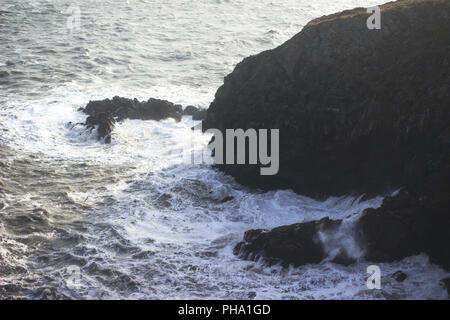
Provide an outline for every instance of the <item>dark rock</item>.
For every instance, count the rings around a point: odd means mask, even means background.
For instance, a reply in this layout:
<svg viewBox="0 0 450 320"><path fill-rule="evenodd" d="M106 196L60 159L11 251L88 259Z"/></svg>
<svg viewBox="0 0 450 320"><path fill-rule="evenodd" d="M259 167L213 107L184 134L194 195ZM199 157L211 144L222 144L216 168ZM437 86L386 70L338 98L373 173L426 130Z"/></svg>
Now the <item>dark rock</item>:
<svg viewBox="0 0 450 320"><path fill-rule="evenodd" d="M404 0L381 5L382 25L381 30L370 30L365 26L369 15L363 7L313 20L291 39L277 48L244 59L225 79L208 110L203 129L214 128L221 130L242 128L267 129L276 128L280 129L280 172L273 176L262 176L257 165L217 165L219 169L233 176L242 184L263 189L291 188L298 193L315 197L350 194L365 194L369 197L403 188L397 195L386 198L380 208L366 210L357 225L358 238L366 247L366 258L373 261L392 261L422 252L428 253L432 261L450 269L450 251L444 248L450 241L450 89L450 38L449 33L450 1L432 0ZM321 247L298 236L293 225L279 228L262 234L254 241L239 245L244 257L248 257L250 252L260 251L269 256L299 263L303 261L321 261ZM308 259L297 261L299 252L307 252ZM296 247L295 240L307 243ZM279 243L287 243L284 249ZM314 256L311 251L318 250Z"/></svg>
<svg viewBox="0 0 450 320"><path fill-rule="evenodd" d="M327 257L327 253L318 237L318 231L329 231L338 228L341 223L341 220L335 221L325 218L319 221L314 221L279 227L270 231L256 230L250 230L245 233L244 238L244 242L239 243L234 249L234 253L247 260L257 260L261 258L269 264L273 264L280 263L285 266L290 264L297 266L309 263L319 263Z"/></svg>
<svg viewBox="0 0 450 320"><path fill-rule="evenodd" d="M98 113L90 116L86 119L85 124L88 128L93 129L97 126L98 139L105 139L105 143L111 143L111 133L114 127L115 121L114 116L105 112L101 112L103 113Z"/></svg>
<svg viewBox="0 0 450 320"><path fill-rule="evenodd" d="M127 119L154 120L159 121L165 119L172 118L180 122L182 115L182 106L174 104L168 101L150 98L148 101L141 102L136 99L130 99L115 96L112 100L108 99L95 101L90 101L85 108L78 109L89 115L84 124L92 131L97 126L98 140L105 138L105 143L111 142L111 133L114 127L115 122Z"/></svg>
<svg viewBox="0 0 450 320"><path fill-rule="evenodd" d="M188 107L187 105L183 111L183 115L188 115L192 116L192 119L195 120L201 120L205 119L206 115L206 109L204 109L190 105Z"/></svg>
<svg viewBox="0 0 450 320"><path fill-rule="evenodd" d="M266 232L269 230L259 229L251 229L253 230L249 230L244 233L244 241L248 242L252 242L254 240L261 234L264 232Z"/></svg>
<svg viewBox="0 0 450 320"><path fill-rule="evenodd" d="M397 282L403 282L407 277L407 276L403 271L399 270L400 271L396 271L392 276Z"/></svg>
<svg viewBox="0 0 450 320"><path fill-rule="evenodd" d="M391 197L387 197L380 208L376 209L366 209L362 216L357 223L357 229L360 233L360 241L366 245L366 255L367 259L377 262L398 260L411 255L417 254L424 250L424 241L427 235L426 229L427 221L427 216L421 213L426 209L419 202L415 195L411 196L407 190L401 190L398 195Z"/></svg>
<svg viewBox="0 0 450 320"><path fill-rule="evenodd" d="M191 115L191 116L196 112L198 111L198 108L194 106L190 105L188 105L188 107L187 105L183 111L183 115Z"/></svg>

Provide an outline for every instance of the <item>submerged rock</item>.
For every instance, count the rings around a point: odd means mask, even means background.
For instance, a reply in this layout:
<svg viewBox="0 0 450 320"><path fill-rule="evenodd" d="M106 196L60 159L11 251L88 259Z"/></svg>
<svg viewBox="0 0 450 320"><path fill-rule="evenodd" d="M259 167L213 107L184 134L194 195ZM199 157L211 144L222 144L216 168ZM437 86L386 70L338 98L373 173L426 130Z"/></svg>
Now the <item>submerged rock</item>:
<svg viewBox="0 0 450 320"><path fill-rule="evenodd" d="M404 0L381 5L381 30L369 30L365 24L370 15L362 7L313 20L301 32L277 48L244 59L225 79L208 110L203 129L265 129L278 128L280 132L280 169L277 175L261 177L259 168L254 165L218 165L219 169L233 176L242 184L265 189L291 188L298 193L315 197L351 194L377 195L403 188L397 195L386 198L380 208L366 210L356 225L359 240L366 248L366 258L375 261L391 261L422 252L427 253L433 261L450 269L450 251L444 246L450 242L450 95L450 1L432 0ZM261 234L239 245L238 251L246 258L256 252L267 257L297 264L320 261L323 257L321 246L312 240L316 221L305 225L284 226ZM304 236L300 234L297 229L305 230Z"/></svg>
<svg viewBox="0 0 450 320"><path fill-rule="evenodd" d="M127 119L154 120L159 121L165 119L172 118L180 122L182 115L182 106L163 100L151 98L147 101L141 102L136 99L130 99L116 96L112 99L90 101L85 108L79 109L90 116L86 120L85 125L92 130L97 126L98 139L105 139L105 143L111 142L111 133L114 127L115 122Z"/></svg>
<svg viewBox="0 0 450 320"><path fill-rule="evenodd" d="M278 47L244 59L224 80L208 110L203 128L231 129L242 128L268 129L280 128L280 171L275 176L261 176L257 166L233 165L218 165L220 169L232 175L242 184L265 189L291 188L298 193L311 196L342 195L352 193L379 194L414 182L421 183L430 170L436 170L435 161L440 157L443 147L448 148L450 141L450 110L448 106L450 99L450 38L449 34L450 2L437 0L407 0L381 5L382 26L380 30L369 30L365 24L370 15L362 7L311 21L294 37Z"/></svg>
<svg viewBox="0 0 450 320"><path fill-rule="evenodd" d="M430 260L450 270L450 251L444 246L450 242L450 217L449 213L450 203L450 188L441 183L437 185L442 190L434 190L430 193L414 191L413 189L402 189L397 195L386 198L380 208L374 209L366 209L356 225L359 235L359 242L364 244L368 260L381 262L399 260L406 257L424 252L430 256Z"/></svg>

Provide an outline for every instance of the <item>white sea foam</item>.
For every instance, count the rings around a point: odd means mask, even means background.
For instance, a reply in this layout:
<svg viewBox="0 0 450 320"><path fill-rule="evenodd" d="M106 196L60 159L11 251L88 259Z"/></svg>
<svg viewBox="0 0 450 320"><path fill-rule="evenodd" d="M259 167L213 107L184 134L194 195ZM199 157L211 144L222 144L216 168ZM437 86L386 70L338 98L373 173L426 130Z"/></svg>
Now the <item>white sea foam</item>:
<svg viewBox="0 0 450 320"><path fill-rule="evenodd" d="M287 269L240 260L231 252L246 230L256 228L270 229L277 226L323 218L344 219L344 228L340 234L324 235L323 240L332 255L335 242L343 242L353 257L359 257L362 252L349 233L353 221L367 208L380 206L382 197L361 201L361 197L336 197L319 201L284 190L265 192L244 188L209 165L192 165L179 156L178 150L191 148L192 142L197 150L204 149L210 137L197 135L190 128L196 123L186 116L181 122L125 120L115 127L110 146L97 141L95 135L74 124L85 121L86 115L76 110L90 100L110 98L116 95L143 100L154 97L186 105L208 106L223 79L242 58L279 45L297 32L312 18L357 6L371 6L377 4L376 0L257 1L134 1L129 6L126 2L100 1L81 1L82 29L80 34L67 36L66 17L60 13L67 8L68 1L49 2L36 0L30 8L43 14L23 16L30 3L5 0L0 4L1 10L12 10L17 18L25 21L18 38L1 39L15 45L0 47L1 55L19 75L9 77L10 85L1 91L0 125L1 139L17 151L16 158L32 153L44 161L61 165L61 172L70 172L73 164L88 164L111 169L109 180L98 188L78 187L84 182L78 179L66 194L66 200L86 209L61 216L58 199L43 197L41 193L7 195L7 202L32 208L49 207L49 222L56 225L60 220L73 222L59 226L63 235L42 233L38 236L65 241L76 238L76 245L61 246L47 253L45 259L56 259L55 265L39 264L39 256L26 264L20 255L33 257L24 244L13 245L4 228L0 229L0 253L7 263L30 268L28 275L54 277L57 289L70 297L97 298L247 298L252 291L258 299L445 298L446 293L438 281L447 275L421 255L393 263L380 264L382 272L382 291L368 291L365 285L367 261L347 267L326 263ZM76 292L65 286L65 260L82 265L83 287ZM389 276L400 268L409 276L403 283L398 283ZM1 214L18 214L13 205L2 210ZM43 54L45 47L52 49L53 53ZM33 76L38 79L31 83L24 81ZM41 18L47 13L52 24ZM225 197L234 198L222 204Z"/></svg>

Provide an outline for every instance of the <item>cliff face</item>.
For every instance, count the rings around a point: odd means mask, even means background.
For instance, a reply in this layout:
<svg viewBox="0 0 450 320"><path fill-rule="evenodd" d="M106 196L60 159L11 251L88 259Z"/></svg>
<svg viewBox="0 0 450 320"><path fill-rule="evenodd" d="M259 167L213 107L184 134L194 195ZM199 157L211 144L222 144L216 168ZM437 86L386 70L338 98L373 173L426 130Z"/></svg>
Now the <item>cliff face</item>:
<svg viewBox="0 0 450 320"><path fill-rule="evenodd" d="M450 251L444 246L450 242L450 89L450 0L403 0L381 6L381 30L369 30L365 24L369 16L364 9L356 9L317 19L311 22L298 34L278 48L244 59L224 81L208 111L204 128L256 128L280 128L280 170L277 176L260 176L257 166L231 165L218 165L220 169L232 175L241 183L265 189L290 188L299 193L316 197L354 193L378 194L398 188L404 188L398 195L386 199L380 208L366 210L356 225L358 239L366 250L365 257L372 261L391 261L421 252L427 252L434 261L450 269ZM288 236L280 238L278 230L246 239L236 249L243 257L262 256L289 262L280 250L272 250L275 236L279 249L293 241ZM293 255L307 255L299 246ZM299 227L294 225L286 228L294 233Z"/></svg>
<svg viewBox="0 0 450 320"><path fill-rule="evenodd" d="M426 1L401 1L381 6L381 30L369 30L365 24L369 16L364 9L356 9L312 21L298 34L278 48L244 59L224 81L208 111L204 128L256 128L280 128L280 173L275 176L260 176L256 166L228 165L220 167L243 184L264 188L292 188L299 193L314 196L339 195L355 192L377 193L414 183L423 184L429 173L439 169L435 161L443 161L443 148L448 149L450 138L450 88L450 0L430 0Z"/></svg>

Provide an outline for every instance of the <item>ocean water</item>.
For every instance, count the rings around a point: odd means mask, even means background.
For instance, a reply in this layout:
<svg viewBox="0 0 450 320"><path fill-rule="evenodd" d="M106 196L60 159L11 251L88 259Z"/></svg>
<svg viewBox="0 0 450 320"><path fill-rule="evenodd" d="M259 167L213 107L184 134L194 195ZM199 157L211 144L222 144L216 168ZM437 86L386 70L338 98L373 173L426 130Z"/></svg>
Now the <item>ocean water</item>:
<svg viewBox="0 0 450 320"><path fill-rule="evenodd" d="M351 237L352 223L365 208L380 206L382 197L361 201L361 197L341 197L318 201L284 190L265 192L246 188L212 168L207 155L204 164L194 165L179 156L181 149L204 150L209 137L190 131L197 122L186 116L181 122L127 120L115 127L112 144L104 145L80 126L72 128L69 123L83 122L86 116L76 110L90 100L108 98L117 95L141 100L155 97L186 105L208 106L224 78L243 57L280 45L301 30L308 21L319 16L359 6L369 7L380 3L372 0L281 0L277 1L211 0L84 0L74 3L67 0L1 0L0 10L0 298L157 299L242 299L381 299L446 298L447 294L438 281L448 275L422 254L396 262L379 264L382 272L382 289L369 291L366 286L367 268L372 262L361 260L348 268L328 262L296 268L267 267L260 262L243 261L231 253L248 228L265 228L322 218L345 219L345 230L339 235L323 235L322 239L332 255L334 241L344 241L352 254L359 257L364 250ZM389 275L402 269L409 277L399 284ZM227 196L235 197L230 202L220 202Z"/></svg>

